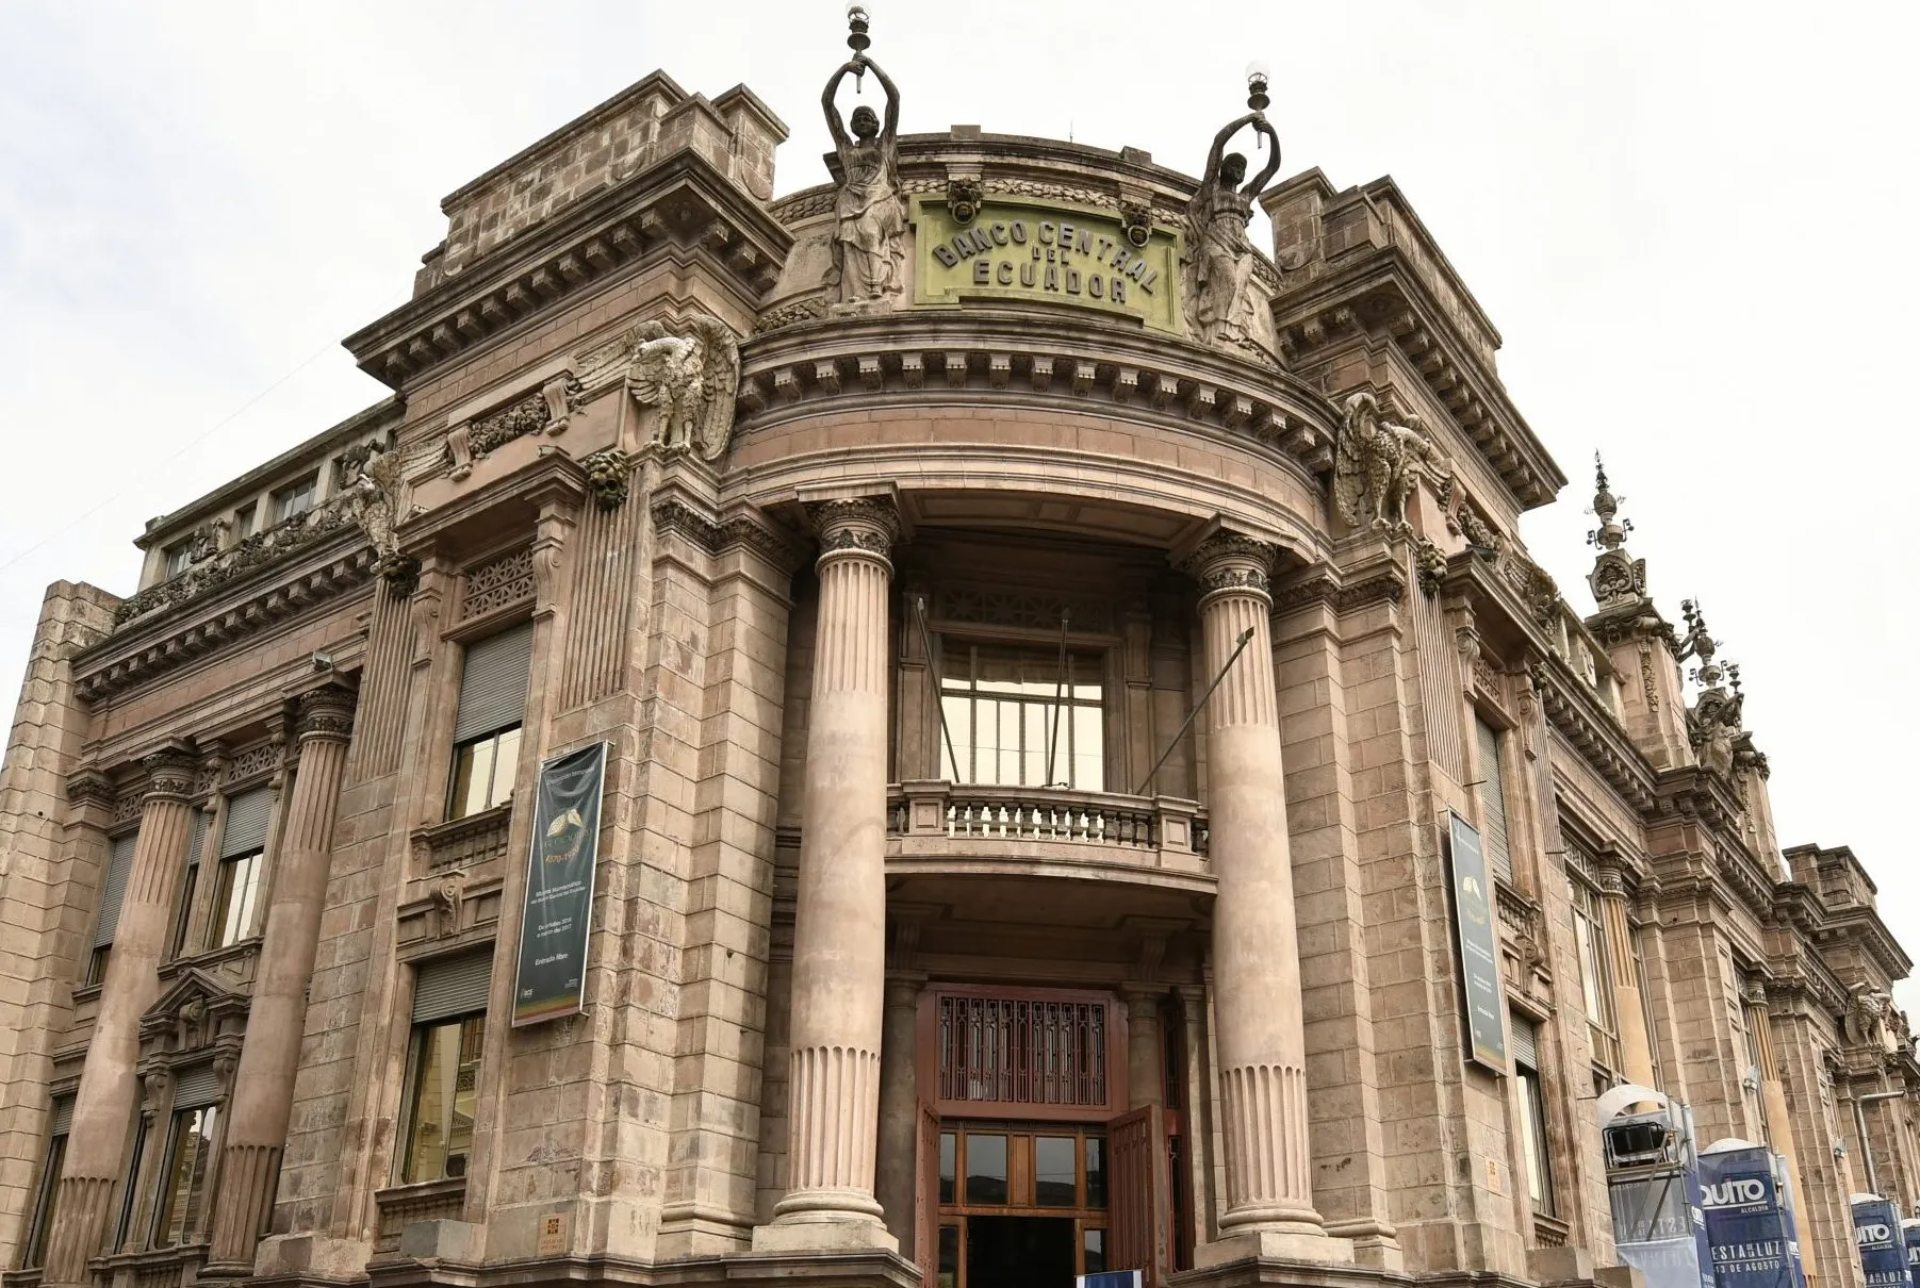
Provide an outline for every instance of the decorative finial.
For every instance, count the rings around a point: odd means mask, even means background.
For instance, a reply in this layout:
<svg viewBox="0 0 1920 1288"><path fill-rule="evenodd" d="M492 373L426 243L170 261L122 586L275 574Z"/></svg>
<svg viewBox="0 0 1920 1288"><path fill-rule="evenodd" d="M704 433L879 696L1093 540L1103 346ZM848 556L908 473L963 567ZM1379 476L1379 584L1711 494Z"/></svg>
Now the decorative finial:
<svg viewBox="0 0 1920 1288"><path fill-rule="evenodd" d="M1251 111L1263 112L1270 104L1268 93L1270 78L1269 71L1265 63L1258 59L1247 63L1246 74L1249 92L1247 102Z"/></svg>
<svg viewBox="0 0 1920 1288"><path fill-rule="evenodd" d="M1634 529L1630 519L1615 522L1615 517L1626 498L1612 493L1600 454L1596 451L1596 491L1590 512L1601 520L1601 527L1588 532L1587 543L1608 551L1619 549L1624 544L1625 536Z"/></svg>
<svg viewBox="0 0 1920 1288"><path fill-rule="evenodd" d="M1702 608L1697 600L1689 598L1682 601L1683 618L1688 629L1683 639L1680 661L1691 657L1698 658L1701 664L1690 676L1708 687L1717 686L1722 673L1722 666L1713 660L1721 642L1712 639Z"/></svg>
<svg viewBox="0 0 1920 1288"><path fill-rule="evenodd" d="M867 9L857 1L847 6L846 13L849 30L847 44L857 57L865 52L871 45L869 31L870 19ZM863 88L864 70L856 71L856 95L860 94Z"/></svg>
<svg viewBox="0 0 1920 1288"><path fill-rule="evenodd" d="M1641 603L1646 597L1645 561L1631 558L1623 548L1627 535L1634 529L1631 520L1617 518L1619 508L1626 498L1613 494L1600 454L1595 452L1595 495L1589 512L1600 520L1600 526L1587 534L1587 543L1600 551L1588 580L1598 604L1602 610Z"/></svg>

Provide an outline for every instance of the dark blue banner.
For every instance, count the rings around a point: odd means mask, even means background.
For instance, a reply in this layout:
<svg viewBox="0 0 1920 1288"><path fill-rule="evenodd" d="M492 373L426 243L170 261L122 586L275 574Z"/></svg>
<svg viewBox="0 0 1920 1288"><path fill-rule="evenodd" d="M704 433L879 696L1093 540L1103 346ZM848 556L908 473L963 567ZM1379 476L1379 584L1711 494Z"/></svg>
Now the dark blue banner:
<svg viewBox="0 0 1920 1288"><path fill-rule="evenodd" d="M1706 1242L1697 1182L1691 1173L1677 1168L1661 1175L1612 1178L1609 1185L1617 1252L1623 1263L1639 1269L1647 1279L1648 1288L1715 1288L1715 1280Z"/></svg>
<svg viewBox="0 0 1920 1288"><path fill-rule="evenodd" d="M1913 1282L1907 1269L1908 1256L1905 1236L1895 1205L1885 1198L1857 1199L1852 1206L1855 1241L1868 1288L1911 1288Z"/></svg>
<svg viewBox="0 0 1920 1288"><path fill-rule="evenodd" d="M1798 1288L1797 1251L1790 1236L1773 1169L1773 1154L1764 1146L1704 1153L1699 1160L1706 1233L1718 1288Z"/></svg>
<svg viewBox="0 0 1920 1288"><path fill-rule="evenodd" d="M1910 1219L1903 1222L1903 1228L1909 1273L1917 1285L1920 1285L1920 1219Z"/></svg>

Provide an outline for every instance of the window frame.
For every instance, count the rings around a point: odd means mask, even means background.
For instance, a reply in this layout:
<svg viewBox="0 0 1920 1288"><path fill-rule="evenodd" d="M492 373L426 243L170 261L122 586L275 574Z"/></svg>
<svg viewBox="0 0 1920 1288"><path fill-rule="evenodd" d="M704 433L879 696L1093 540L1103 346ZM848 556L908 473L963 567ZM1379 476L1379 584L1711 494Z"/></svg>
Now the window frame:
<svg viewBox="0 0 1920 1288"><path fill-rule="evenodd" d="M1067 1221L1074 1227L1076 1273L1095 1273L1098 1268L1086 1266L1090 1236L1098 1234L1102 1267L1111 1250L1110 1232L1114 1223L1127 1215L1113 1208L1109 1136L1104 1122L1012 1119L943 1119L941 1125L941 1158L953 1158L951 1197L936 1194L936 1256L943 1261L950 1245L955 1259L952 1275L936 1266L936 1282L947 1288L991 1288L968 1282L969 1221L975 1217L1027 1217ZM1039 1204L1036 1140L1062 1137L1074 1139L1075 1199L1070 1206ZM1005 1142L1005 1200L998 1203L968 1197L970 1137L997 1137ZM1088 1163L1090 1149L1098 1149L1101 1202L1094 1203Z"/></svg>
<svg viewBox="0 0 1920 1288"><path fill-rule="evenodd" d="M53 1223L57 1213L58 1185L71 1130L49 1135L34 1205L24 1241L21 1269L42 1268Z"/></svg>
<svg viewBox="0 0 1920 1288"><path fill-rule="evenodd" d="M399 1132L399 1148L395 1150L394 1185L399 1186L430 1184L466 1179L472 1156L471 1136L459 1176L448 1173L446 1164L451 1155L451 1131L441 1145L442 1156L439 1175L419 1178L413 1176L421 1100L431 1053L430 1034L449 1027L458 1030L454 1074L456 1100L448 1105L451 1114L459 1092L458 1082L462 1067L472 1065L476 1126L479 1082L484 1062L488 1018L484 1009L429 1021L421 1021L411 1024ZM474 1053L471 1061L459 1058L471 1042ZM469 1038L467 1025L477 1026Z"/></svg>
<svg viewBox="0 0 1920 1288"><path fill-rule="evenodd" d="M1571 874L1568 879L1576 952L1588 1025L1593 1062L1616 1080L1622 1080L1621 1040L1611 943L1606 926L1602 894Z"/></svg>
<svg viewBox="0 0 1920 1288"><path fill-rule="evenodd" d="M162 581L168 581L185 573L192 567L193 559L194 540L190 537L165 547L162 551Z"/></svg>
<svg viewBox="0 0 1920 1288"><path fill-rule="evenodd" d="M1471 711L1475 727L1474 752L1478 780L1473 786L1476 818L1490 875L1511 888L1518 889L1517 870L1513 859L1514 817L1512 779L1508 772L1511 730L1475 706ZM1493 762L1491 766L1485 763L1484 745L1488 740L1480 735L1483 728L1491 735ZM1496 846L1491 806L1498 803L1498 841Z"/></svg>
<svg viewBox="0 0 1920 1288"><path fill-rule="evenodd" d="M471 817L511 803L517 783L518 763L523 742L524 724L524 720L455 744L449 773L445 817L448 822ZM491 746L487 789L481 803L465 809L461 791L461 758L484 744ZM511 755L501 756L502 743L509 735L513 736ZM506 763L505 795L499 795L503 759Z"/></svg>
<svg viewBox="0 0 1920 1288"><path fill-rule="evenodd" d="M1058 644L948 630L940 632L933 666L939 718L946 726L935 755L935 776L958 785L1029 790L1109 791L1108 774L1113 765L1108 746L1115 717L1112 686L1108 683L1109 649L1105 644L1068 644L1065 676L1058 672ZM1001 758L1011 754L1020 767L1016 783L979 777L978 765L982 746L977 730L980 710L985 706L1017 708L1018 749L997 752ZM1052 673L1043 692L1027 694L1016 690L1026 680L1002 681L980 679L982 649L1002 654L1022 665L1033 661ZM1053 743L1055 782L1026 782L1029 757L1039 757L1040 776L1044 776L1048 738ZM1027 710L1033 708L1046 732L1037 748L1027 748ZM1081 740L1076 712L1091 712L1095 725L1087 734L1092 746L1075 751ZM1092 756L1099 783L1080 783L1077 761ZM963 747L967 752L966 774L954 758ZM965 677L955 674L954 661L965 658ZM1076 664L1085 666L1092 682L1080 681ZM983 688L983 683L1017 686L1008 690ZM954 756L948 755L947 738L953 740ZM1058 782L1063 764L1066 770L1065 783ZM1091 688L1090 697L1075 691ZM965 724L956 720L956 707ZM1055 725L1055 709L1062 713Z"/></svg>
<svg viewBox="0 0 1920 1288"><path fill-rule="evenodd" d="M317 472L302 477L273 490L270 494L272 521L277 525L316 508L319 502L319 476ZM306 502L295 509L290 507L295 500L303 496Z"/></svg>
<svg viewBox="0 0 1920 1288"><path fill-rule="evenodd" d="M210 951L226 948L255 937L263 875L265 851L264 846L219 859L211 912L206 929L205 948ZM231 906L234 890L234 873L243 864L247 865L248 876L245 893L244 922L230 938L227 933L232 911Z"/></svg>
<svg viewBox="0 0 1920 1288"><path fill-rule="evenodd" d="M1515 1055L1512 1059L1512 1079L1518 1101L1515 1107L1521 1119L1520 1155L1525 1168L1526 1192L1533 1215L1552 1218L1558 1215L1546 1080L1538 1064L1538 1045L1542 1039L1540 1022L1518 1012L1510 1012L1509 1024L1527 1024L1534 1032L1536 1063L1528 1064Z"/></svg>
<svg viewBox="0 0 1920 1288"><path fill-rule="evenodd" d="M221 1110L217 1103L178 1108L171 1113L168 1141L157 1180L154 1215L148 1245L155 1250L179 1248L191 1244L204 1225L211 1192L210 1182L215 1178L215 1138L220 1129ZM187 1117L199 1114L201 1125L195 1130L196 1148L192 1160L183 1160L181 1152ZM175 1215L175 1202L183 1202L179 1238L170 1238L165 1230ZM184 1161L188 1171L177 1176Z"/></svg>

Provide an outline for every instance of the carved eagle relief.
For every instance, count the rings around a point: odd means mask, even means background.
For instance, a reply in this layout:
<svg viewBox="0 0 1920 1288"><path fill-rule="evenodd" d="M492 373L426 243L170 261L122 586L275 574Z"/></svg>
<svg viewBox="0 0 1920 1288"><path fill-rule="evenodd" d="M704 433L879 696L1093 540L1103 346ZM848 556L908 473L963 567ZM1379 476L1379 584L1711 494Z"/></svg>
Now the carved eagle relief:
<svg viewBox="0 0 1920 1288"><path fill-rule="evenodd" d="M637 401L658 408L660 419L653 440L666 449L692 449L703 461L719 461L729 443L740 371L737 341L731 329L717 318L697 313L673 323L650 319L629 333L626 353L630 362L625 384Z"/></svg>

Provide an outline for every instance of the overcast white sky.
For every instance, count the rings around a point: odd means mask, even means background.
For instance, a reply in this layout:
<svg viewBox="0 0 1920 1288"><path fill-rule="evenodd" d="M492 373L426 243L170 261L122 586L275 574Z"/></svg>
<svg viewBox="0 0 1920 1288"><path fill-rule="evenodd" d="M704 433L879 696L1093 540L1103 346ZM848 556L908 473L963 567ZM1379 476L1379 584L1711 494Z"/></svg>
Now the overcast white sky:
<svg viewBox="0 0 1920 1288"><path fill-rule="evenodd" d="M1150 150L1158 161L1197 172L1212 131L1243 109L1245 61L1268 60L1287 174L1317 165L1340 187L1392 173L1503 334L1502 377L1574 485L1525 525L1532 550L1584 610L1592 452L1600 446L1667 615L1696 594L1748 685L1747 722L1770 757L1782 841L1854 845L1879 884L1882 915L1920 956L1920 880L1909 838L1920 705L1905 669L1917 627L1909 491L1920 456L1897 380L1920 340L1911 223L1918 211L1913 9L1907 5L1417 3L931 4L873 0L874 54L902 87L904 131L960 124ZM383 396L336 342L406 299L418 257L443 236L442 195L656 67L710 97L744 80L792 129L776 174L782 192L824 181L820 86L846 54L841 3L128 3L0 2L0 678L7 692L23 664L44 585L64 577L131 592L142 525Z"/></svg>

